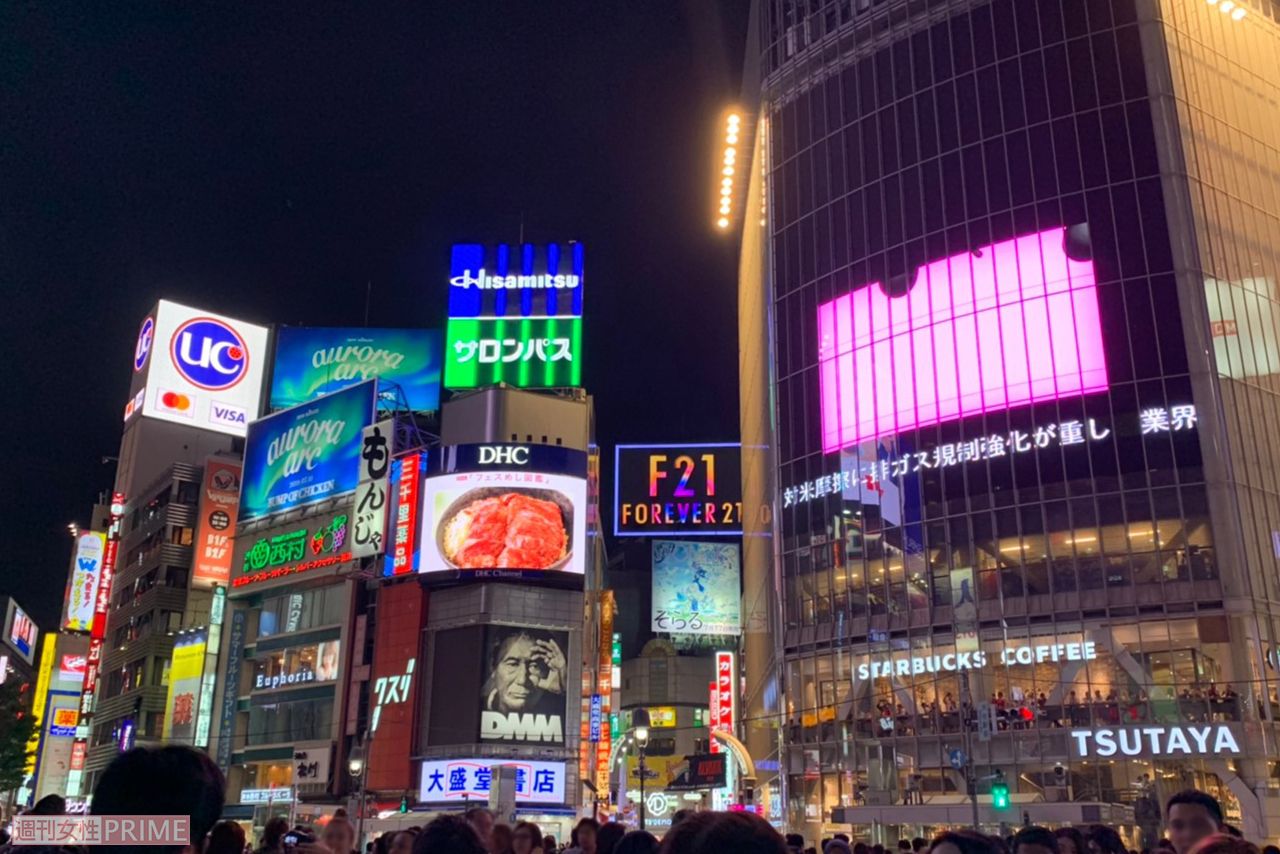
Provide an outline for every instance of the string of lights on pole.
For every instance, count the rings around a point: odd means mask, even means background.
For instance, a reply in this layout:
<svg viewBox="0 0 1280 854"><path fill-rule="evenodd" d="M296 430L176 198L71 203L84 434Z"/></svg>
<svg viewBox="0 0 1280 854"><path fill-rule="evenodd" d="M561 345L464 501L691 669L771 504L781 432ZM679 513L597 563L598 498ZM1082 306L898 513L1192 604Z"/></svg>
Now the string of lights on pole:
<svg viewBox="0 0 1280 854"><path fill-rule="evenodd" d="M717 226L721 229L727 229L730 224L731 200L734 196L736 159L740 130L740 116L735 112L730 112L725 119L725 143L720 172L720 190Z"/></svg>

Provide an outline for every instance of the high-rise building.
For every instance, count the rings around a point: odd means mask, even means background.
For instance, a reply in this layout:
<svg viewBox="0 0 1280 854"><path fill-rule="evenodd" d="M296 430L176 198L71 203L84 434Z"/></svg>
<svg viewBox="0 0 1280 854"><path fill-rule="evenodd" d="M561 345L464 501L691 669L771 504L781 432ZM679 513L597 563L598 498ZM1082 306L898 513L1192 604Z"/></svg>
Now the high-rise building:
<svg viewBox="0 0 1280 854"><path fill-rule="evenodd" d="M1134 848L1155 843L1165 797L1191 785L1213 793L1250 840L1280 836L1280 797L1276 790L1280 617L1280 454L1272 426L1280 416L1280 290L1280 6L1271 0L931 0L756 0L748 52L748 95L727 161L721 228L742 229L741 297L744 502L773 501L772 549L747 536L745 590L778 588L776 645L746 641L748 743L757 720L755 757L779 747L776 776L759 784L784 800L790 823L815 838L841 828L894 840L957 824L1104 822L1120 826Z"/></svg>

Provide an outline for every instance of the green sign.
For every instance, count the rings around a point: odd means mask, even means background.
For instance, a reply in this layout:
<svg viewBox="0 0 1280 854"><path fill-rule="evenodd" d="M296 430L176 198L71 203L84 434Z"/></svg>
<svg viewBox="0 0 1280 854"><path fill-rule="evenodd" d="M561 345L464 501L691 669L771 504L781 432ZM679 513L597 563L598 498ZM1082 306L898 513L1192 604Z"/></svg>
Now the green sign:
<svg viewBox="0 0 1280 854"><path fill-rule="evenodd" d="M541 317L537 318L453 318L448 321L445 359L444 386L455 389L477 388L503 383L522 388L550 388L579 386L581 381L581 317Z"/></svg>
<svg viewBox="0 0 1280 854"><path fill-rule="evenodd" d="M303 560L309 554L315 558L341 551L346 539L348 518L345 514L334 517L332 521L309 535L308 529L302 529L257 540L245 555L243 572L254 572Z"/></svg>

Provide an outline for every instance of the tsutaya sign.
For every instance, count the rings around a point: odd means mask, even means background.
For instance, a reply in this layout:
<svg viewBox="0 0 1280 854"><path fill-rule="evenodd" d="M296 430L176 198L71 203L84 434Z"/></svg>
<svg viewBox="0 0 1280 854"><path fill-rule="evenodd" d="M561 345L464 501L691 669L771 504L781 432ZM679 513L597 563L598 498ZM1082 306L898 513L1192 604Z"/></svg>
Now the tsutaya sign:
<svg viewBox="0 0 1280 854"><path fill-rule="evenodd" d="M987 652L979 650L937 655L881 659L857 665L856 674L858 679L883 678L927 673L952 672L986 667L993 659ZM1036 663L1093 660L1097 658L1096 644L1092 641L1014 646L1005 647L995 652L994 657L999 665L1031 664Z"/></svg>
<svg viewBox="0 0 1280 854"><path fill-rule="evenodd" d="M1197 726L1149 726L1091 730L1072 730L1071 735L1076 754L1081 757L1109 757L1119 754L1129 756L1145 755L1158 756L1189 755L1238 755L1242 752L1236 739L1229 726L1222 724Z"/></svg>

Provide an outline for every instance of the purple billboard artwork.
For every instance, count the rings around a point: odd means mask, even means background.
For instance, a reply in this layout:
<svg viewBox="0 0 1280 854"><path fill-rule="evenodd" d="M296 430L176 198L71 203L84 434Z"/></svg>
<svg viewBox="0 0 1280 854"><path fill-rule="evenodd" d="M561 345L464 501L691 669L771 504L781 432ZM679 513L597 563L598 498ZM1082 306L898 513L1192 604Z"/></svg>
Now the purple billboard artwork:
<svg viewBox="0 0 1280 854"><path fill-rule="evenodd" d="M818 316L823 450L828 453L874 438L1024 404L1104 391L1109 389L1093 263L1067 256L1065 228L1026 235L922 265L908 293L891 298L877 282L818 306Z"/></svg>

